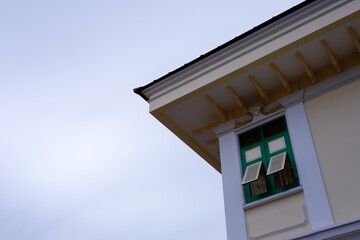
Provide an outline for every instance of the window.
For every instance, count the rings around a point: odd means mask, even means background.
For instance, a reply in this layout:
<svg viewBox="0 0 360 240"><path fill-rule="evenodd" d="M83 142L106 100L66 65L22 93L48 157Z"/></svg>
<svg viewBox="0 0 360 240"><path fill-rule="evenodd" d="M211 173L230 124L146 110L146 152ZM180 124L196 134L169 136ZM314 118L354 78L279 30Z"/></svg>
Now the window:
<svg viewBox="0 0 360 240"><path fill-rule="evenodd" d="M245 190L246 203L258 200L274 194L282 192L299 185L299 182L294 158L288 133L285 118L283 117L251 130L239 136L243 176L242 184Z"/></svg>

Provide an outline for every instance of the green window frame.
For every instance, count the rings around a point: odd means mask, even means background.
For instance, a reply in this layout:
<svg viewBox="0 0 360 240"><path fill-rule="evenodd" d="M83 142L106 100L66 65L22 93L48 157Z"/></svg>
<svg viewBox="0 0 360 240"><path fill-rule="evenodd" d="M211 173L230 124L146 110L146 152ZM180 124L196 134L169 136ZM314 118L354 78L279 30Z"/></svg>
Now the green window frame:
<svg viewBox="0 0 360 240"><path fill-rule="evenodd" d="M294 156L291 145L285 118L281 117L244 133L239 136L243 182L246 204L287 190L299 186L299 181Z"/></svg>

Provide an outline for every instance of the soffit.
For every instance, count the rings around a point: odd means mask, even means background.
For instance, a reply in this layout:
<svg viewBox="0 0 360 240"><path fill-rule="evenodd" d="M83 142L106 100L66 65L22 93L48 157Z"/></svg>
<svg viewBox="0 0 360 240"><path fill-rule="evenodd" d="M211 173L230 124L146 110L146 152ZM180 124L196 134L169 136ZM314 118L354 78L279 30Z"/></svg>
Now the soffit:
<svg viewBox="0 0 360 240"><path fill-rule="evenodd" d="M313 38L285 47L280 51L259 59L256 64L252 64L222 78L217 84L211 84L194 92L178 101L152 112L159 120L220 172L219 150L216 136L212 130L212 128L232 119L240 118L246 114L252 106L259 105L265 106L275 102L280 98L301 89L307 88L358 65L360 61L360 56L356 45L351 37L349 26L353 33L360 35L360 19L357 14L332 28L317 34ZM271 64L274 64L286 80L291 91L286 88L279 78ZM239 105L229 89L229 85L243 103L243 108ZM269 98L262 97L254 82L251 78L254 78L257 83ZM334 59L341 68L338 72ZM313 80L308 71L313 74ZM325 47L322 40L326 41Z"/></svg>
<svg viewBox="0 0 360 240"><path fill-rule="evenodd" d="M200 88L207 87L218 82L242 69L253 67L271 55L276 55L287 47L293 46L310 37L312 38L321 31L327 31L329 27L329 23L336 22L341 22L341 19L353 13L360 8L360 2L347 0L343 1L315 1L314 4L319 4L318 8L313 8L309 13L307 8L299 12L300 18L296 17L298 13L292 13L296 16L287 16L289 19L282 19L265 27L231 45L184 69L155 84L153 84L140 92L149 100L151 112L167 105L172 105L174 101L178 101L188 97L199 90ZM295 23L290 19L295 18ZM281 25L280 29L277 25Z"/></svg>

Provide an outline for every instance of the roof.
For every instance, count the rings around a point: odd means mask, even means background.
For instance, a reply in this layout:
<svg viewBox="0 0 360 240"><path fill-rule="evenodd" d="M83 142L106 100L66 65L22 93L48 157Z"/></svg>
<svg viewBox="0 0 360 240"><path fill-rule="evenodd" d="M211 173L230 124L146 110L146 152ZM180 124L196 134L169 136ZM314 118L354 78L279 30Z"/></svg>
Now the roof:
<svg viewBox="0 0 360 240"><path fill-rule="evenodd" d="M317 0L307 0L303 2L268 20L259 25L240 35L227 42L208 52L191 61L161 77L143 86L133 89L134 93L140 95L146 101L150 100L141 92L144 90L158 83L179 72L187 68L192 65L193 65L210 56L235 43L240 41L246 37L252 34L286 16L308 5Z"/></svg>

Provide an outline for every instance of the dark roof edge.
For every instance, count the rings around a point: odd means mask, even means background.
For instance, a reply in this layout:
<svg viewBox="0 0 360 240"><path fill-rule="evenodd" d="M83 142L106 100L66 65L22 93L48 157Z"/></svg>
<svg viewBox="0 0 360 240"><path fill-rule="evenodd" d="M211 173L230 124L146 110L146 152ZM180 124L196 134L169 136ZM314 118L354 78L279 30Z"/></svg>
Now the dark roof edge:
<svg viewBox="0 0 360 240"><path fill-rule="evenodd" d="M156 80L148 84L141 87L135 88L134 87L133 92L137 94L142 97L145 101L147 101L150 99L146 97L142 92L142 91L148 87L152 86Z"/></svg>
<svg viewBox="0 0 360 240"><path fill-rule="evenodd" d="M225 43L206 53L178 68L159 78L143 86L133 89L134 93L135 93L142 97L146 101L150 100L141 92L144 90L169 77L198 62L219 51L240 40L267 26L288 15L308 5L313 2L317 1L319 0L305 0L305 1L289 9L251 29L240 35Z"/></svg>

